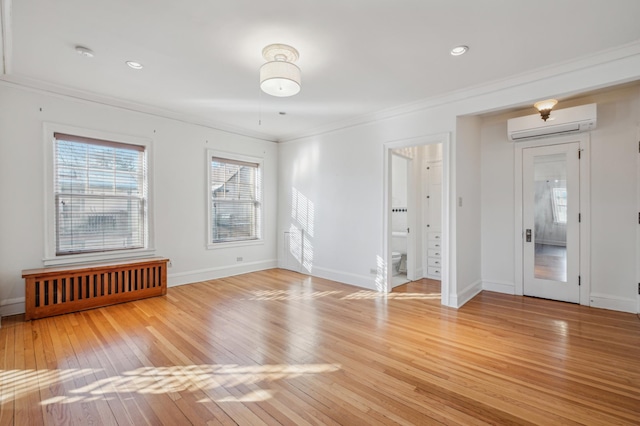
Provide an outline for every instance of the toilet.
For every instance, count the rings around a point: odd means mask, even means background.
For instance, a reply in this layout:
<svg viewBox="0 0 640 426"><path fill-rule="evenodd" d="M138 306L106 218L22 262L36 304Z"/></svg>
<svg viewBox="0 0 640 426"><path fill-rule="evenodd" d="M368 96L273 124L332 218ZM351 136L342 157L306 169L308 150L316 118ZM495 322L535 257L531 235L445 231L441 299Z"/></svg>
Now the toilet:
<svg viewBox="0 0 640 426"><path fill-rule="evenodd" d="M399 269L402 257L402 254L399 252L394 252L396 251L392 252L392 275L394 276L399 274Z"/></svg>

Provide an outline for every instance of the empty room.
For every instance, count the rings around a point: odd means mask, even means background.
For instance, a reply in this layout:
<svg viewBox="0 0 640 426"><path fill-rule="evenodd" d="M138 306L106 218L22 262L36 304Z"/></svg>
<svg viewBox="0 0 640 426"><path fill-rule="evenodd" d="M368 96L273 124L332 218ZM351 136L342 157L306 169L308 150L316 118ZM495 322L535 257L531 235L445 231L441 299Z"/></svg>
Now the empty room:
<svg viewBox="0 0 640 426"><path fill-rule="evenodd" d="M640 425L640 25L638 0L508 0L292 1L140 0L136 1L0 0L0 426L7 425Z"/></svg>

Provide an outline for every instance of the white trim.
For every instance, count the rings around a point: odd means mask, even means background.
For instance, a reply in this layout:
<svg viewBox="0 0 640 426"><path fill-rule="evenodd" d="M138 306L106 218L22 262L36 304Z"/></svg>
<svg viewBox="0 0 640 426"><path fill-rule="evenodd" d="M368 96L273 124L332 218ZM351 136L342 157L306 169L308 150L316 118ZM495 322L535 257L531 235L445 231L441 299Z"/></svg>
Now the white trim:
<svg viewBox="0 0 640 426"><path fill-rule="evenodd" d="M206 226L205 245L208 250L243 246L264 245L265 206L264 191L264 158L212 149L206 149L207 157L205 158L207 182L205 198L207 207L206 216ZM212 186L211 177L211 159L215 157L223 159L233 160L251 163L258 164L259 199L258 203L260 207L258 230L259 238L250 240L226 242L214 243L211 241L212 229L211 217L212 213L211 209L212 199L211 190Z"/></svg>
<svg viewBox="0 0 640 426"><path fill-rule="evenodd" d="M589 306L590 282L591 271L590 266L591 251L590 198L590 133L584 133L578 135L553 137L532 141L515 143L514 156L515 201L514 212L514 226L515 280L514 294L523 296L523 249L522 245L523 235L523 213L522 209L523 197L523 165L522 161L523 149L528 148L564 144L578 141L581 150L580 171L580 211L581 215L580 232L580 245L579 274L581 278L580 295L580 304Z"/></svg>
<svg viewBox="0 0 640 426"><path fill-rule="evenodd" d="M167 277L167 286L171 287L218 279L254 272L277 268L277 259L252 262L242 262L232 266L225 266L188 271L179 273L169 273Z"/></svg>
<svg viewBox="0 0 640 426"><path fill-rule="evenodd" d="M0 302L0 318L7 316L16 315L25 313L25 297L20 297L18 298L6 299Z"/></svg>
<svg viewBox="0 0 640 426"><path fill-rule="evenodd" d="M482 280L478 280L473 283L460 292L450 295L450 301L449 306L457 308L461 307L472 299L483 290Z"/></svg>
<svg viewBox="0 0 640 426"><path fill-rule="evenodd" d="M450 265L450 259L455 250L455 240L450 236L454 234L453 223L450 219L451 210L450 199L452 169L454 165L450 157L451 149L451 138L449 133L438 133L440 134L429 135L387 142L383 144L383 212L383 265L391 265L391 253L391 199L390 195L391 179L391 153L393 149L442 143L442 165L443 169L442 182L442 245L441 304L451 307L449 295L451 288L455 288L455 274ZM392 268L385 266L380 291L391 292Z"/></svg>
<svg viewBox="0 0 640 426"><path fill-rule="evenodd" d="M482 280L482 290L506 294L515 295L515 284L512 282L506 282L496 281Z"/></svg>
<svg viewBox="0 0 640 426"><path fill-rule="evenodd" d="M43 122L44 200L44 247L43 262L44 266L62 265L95 261L126 259L137 257L153 256L155 252L154 202L155 198L154 185L154 156L153 143L151 139L128 135L78 127L57 123ZM55 243L55 215L53 210L54 200L54 190L53 145L54 133L61 133L86 137L96 139L125 143L135 145L144 146L147 159L147 186L148 190L147 205L147 218L148 224L147 247L140 249L113 251L102 253L89 253L73 255L56 256Z"/></svg>
<svg viewBox="0 0 640 426"><path fill-rule="evenodd" d="M631 313L636 313L637 308L635 298L626 298L596 293L590 295L590 306L596 308L606 309Z"/></svg>
<svg viewBox="0 0 640 426"><path fill-rule="evenodd" d="M320 267L313 265L313 274L308 274L315 277L316 277L338 282L363 288L374 291L378 291L375 280L370 276L356 274Z"/></svg>
<svg viewBox="0 0 640 426"><path fill-rule="evenodd" d="M385 109L375 112L321 126L299 133L295 133L279 138L280 143L289 142L377 122L386 120L420 111L487 95L494 95L499 92L520 87L547 79L581 71L598 65L607 64L640 55L640 41L634 41L630 43L553 65L539 68L513 76L451 92L414 102ZM599 88L636 80L639 72L634 71L633 65L629 64L625 69L625 75L612 74L609 81L601 84L596 87L582 87L578 93L586 90ZM464 111L465 116L501 110L515 105L510 104L496 105L489 111L486 107L486 101ZM540 94L538 99L552 96L545 94ZM562 95L570 95L576 93L569 92Z"/></svg>
<svg viewBox="0 0 640 426"><path fill-rule="evenodd" d="M241 128L192 115L164 109L158 107L85 91L47 82L20 75L0 75L0 85L19 88L40 94L44 94L58 98L78 101L83 103L98 104L143 114L154 117L172 120L183 123L201 126L230 134L243 136L265 141L276 143L276 138L270 135Z"/></svg>
<svg viewBox="0 0 640 426"><path fill-rule="evenodd" d="M12 21L12 0L2 0L0 7L0 26L1 30L0 37L0 74L9 75L12 70L12 50L13 44Z"/></svg>
<svg viewBox="0 0 640 426"><path fill-rule="evenodd" d="M579 162L580 174L580 209L581 221L579 225L580 229L580 268L579 273L581 278L580 295L580 305L590 306L591 282L591 205L590 195L591 193L590 168L591 161L590 146L590 134L584 134L580 141L581 158Z"/></svg>
<svg viewBox="0 0 640 426"><path fill-rule="evenodd" d="M127 250L98 253L89 253L83 254L67 255L50 258L43 258L43 265L47 267L74 264L118 260L135 259L155 256L155 249L133 249L131 250Z"/></svg>
<svg viewBox="0 0 640 426"><path fill-rule="evenodd" d="M110 106L154 116L202 126L228 133L240 135L271 142L287 143L314 136L351 128L461 101L488 95L534 83L551 78L564 76L598 66L605 66L617 62L615 72L608 74L608 80L570 90L560 94L566 96L590 90L636 80L639 75L636 64L640 58L640 41L635 41L630 43L561 63L537 69L507 78L427 98L416 102L393 107L372 113L320 126L303 132L295 133L278 138L273 136L217 122L207 119L143 104L137 103L54 84L23 76L9 75L0 75L0 83L51 95ZM495 104L487 111L486 102L467 103L468 109L462 112L466 115L495 111L514 106L513 104ZM5 49L12 44L4 40ZM1 0L9 4L11 0ZM10 57L5 50L5 58Z"/></svg>
<svg viewBox="0 0 640 426"><path fill-rule="evenodd" d="M424 268L420 267L421 268L416 268L416 273L415 271L416 279L425 278ZM424 249L423 251L425 251Z"/></svg>
<svg viewBox="0 0 640 426"><path fill-rule="evenodd" d="M640 287L640 264L640 195L640 124L637 127L637 139L636 143L638 144L637 167L637 176L636 180L637 196L638 224L636 227L636 275L637 279L634 285L634 292L636 293L637 303L636 313L640 313ZM638 117L638 122L640 122L640 117ZM637 105L640 106L640 101Z"/></svg>

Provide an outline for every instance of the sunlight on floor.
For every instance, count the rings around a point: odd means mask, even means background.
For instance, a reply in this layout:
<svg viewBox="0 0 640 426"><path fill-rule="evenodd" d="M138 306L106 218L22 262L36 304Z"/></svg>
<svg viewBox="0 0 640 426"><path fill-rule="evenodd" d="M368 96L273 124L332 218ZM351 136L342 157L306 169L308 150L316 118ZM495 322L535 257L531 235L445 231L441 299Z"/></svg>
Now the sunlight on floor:
<svg viewBox="0 0 640 426"><path fill-rule="evenodd" d="M56 395L42 401L41 405L56 403L68 404L82 401L101 400L109 400L120 394L134 393L141 394L159 394L204 391L211 399L204 399L198 402L208 402L212 400L219 402L232 402L263 401L270 398L273 394L271 390L258 388L273 381L288 380L305 375L333 373L341 369L341 364L303 364L295 365L276 364L247 366L235 365L201 365L154 367L145 367L98 379L106 374L104 369L64 369L36 371L32 370L0 370L0 402L11 401L32 392L38 392L45 389L58 389L64 395ZM253 388L244 395L230 395L228 390L238 386ZM87 382L85 386L76 387L77 382Z"/></svg>
<svg viewBox="0 0 640 426"><path fill-rule="evenodd" d="M252 296L245 300L258 300L262 301L273 300L311 300L334 295L341 294L343 291L308 291L296 289L297 290L268 290L254 291Z"/></svg>
<svg viewBox="0 0 640 426"><path fill-rule="evenodd" d="M264 301L289 300L311 300L333 296L338 296L346 292L337 290L331 291L313 291L296 289L294 290L265 290L253 291L252 296L243 300ZM429 300L441 298L441 292L433 293L388 293L369 290L361 290L352 293L348 293L340 298L340 300L378 300L382 299L387 300Z"/></svg>
<svg viewBox="0 0 640 426"><path fill-rule="evenodd" d="M399 300L421 300L440 299L442 294L438 293L384 293L366 290L362 290L354 293L349 294L341 298L344 300L360 300L367 299L365 300L376 299Z"/></svg>

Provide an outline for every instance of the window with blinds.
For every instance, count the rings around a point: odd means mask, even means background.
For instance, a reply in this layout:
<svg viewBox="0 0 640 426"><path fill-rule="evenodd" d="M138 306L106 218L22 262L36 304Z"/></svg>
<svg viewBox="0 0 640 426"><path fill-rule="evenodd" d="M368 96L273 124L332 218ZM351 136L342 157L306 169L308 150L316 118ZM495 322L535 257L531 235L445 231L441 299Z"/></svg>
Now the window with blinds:
<svg viewBox="0 0 640 426"><path fill-rule="evenodd" d="M261 238L261 177L260 163L210 156L210 189L211 193L210 206L210 243L218 243L257 240Z"/></svg>
<svg viewBox="0 0 640 426"><path fill-rule="evenodd" d="M140 146L54 133L54 189L55 211L55 243L56 255L61 255L145 248L147 239L147 164L145 146Z"/></svg>

